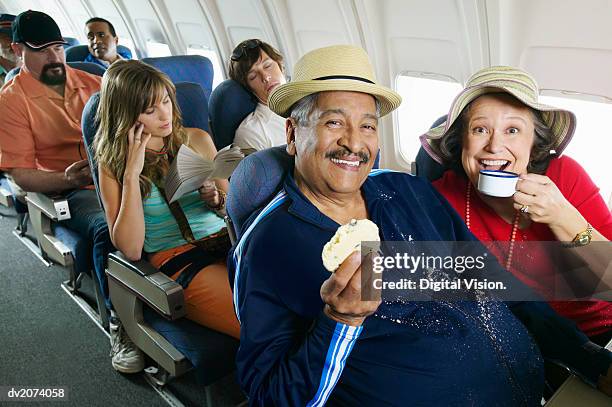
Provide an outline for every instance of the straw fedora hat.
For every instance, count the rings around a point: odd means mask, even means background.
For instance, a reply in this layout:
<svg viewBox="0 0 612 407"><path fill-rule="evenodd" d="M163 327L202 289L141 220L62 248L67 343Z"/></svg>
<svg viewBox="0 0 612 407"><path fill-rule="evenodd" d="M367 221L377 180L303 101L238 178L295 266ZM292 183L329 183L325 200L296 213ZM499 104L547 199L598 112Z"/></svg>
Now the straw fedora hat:
<svg viewBox="0 0 612 407"><path fill-rule="evenodd" d="M291 82L278 86L270 95L268 101L269 108L282 117L288 117L290 113L290 108L298 101L304 97L317 92L326 91L350 91L367 93L373 96L381 103L381 117L398 108L401 102L400 95L388 88L376 84L374 72L367 54L362 48L348 45L337 45L314 50L304 55L295 65L293 78Z"/></svg>
<svg viewBox="0 0 612 407"><path fill-rule="evenodd" d="M444 157L438 147L439 143L433 140L439 140L446 136L449 130L464 108L471 102L484 94L504 92L514 96L525 105L541 112L544 122L551 128L553 136L553 148L558 156L563 151L573 136L576 125L576 117L572 112L547 105L538 102L539 88L534 78L528 73L517 68L506 66L494 66L480 70L470 77L464 89L460 92L451 105L446 121L421 136L421 142L424 148L432 158L441 163L450 157Z"/></svg>

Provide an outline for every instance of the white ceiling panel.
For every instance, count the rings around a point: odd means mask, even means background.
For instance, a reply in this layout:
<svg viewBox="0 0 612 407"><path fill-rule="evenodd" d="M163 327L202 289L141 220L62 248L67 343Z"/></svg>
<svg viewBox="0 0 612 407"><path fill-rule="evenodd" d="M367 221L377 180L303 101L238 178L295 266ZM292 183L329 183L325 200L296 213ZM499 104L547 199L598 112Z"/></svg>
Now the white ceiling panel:
<svg viewBox="0 0 612 407"><path fill-rule="evenodd" d="M247 26L233 26L228 28L229 40L233 47L238 44L242 41L246 39L255 38L261 39L265 38L265 33L261 29L257 27ZM269 43L269 41L263 40Z"/></svg>
<svg viewBox="0 0 612 407"><path fill-rule="evenodd" d="M387 55L396 62L390 67L392 78L403 71L417 71L432 72L451 77L462 82L475 70L489 63L487 47L482 45L486 40L486 32L479 19L481 12L478 1L439 0L427 1L409 0L389 0L378 4L383 7L381 28L387 42L393 45L393 49L387 49Z"/></svg>
<svg viewBox="0 0 612 407"><path fill-rule="evenodd" d="M390 61L390 69L398 74L408 70L410 71L432 73L453 73L457 71L457 66L462 60L460 46L455 41L434 39L418 38L406 38L398 37L389 39L389 45L388 49ZM462 80L460 76L447 75L459 82ZM409 51L419 49L418 53Z"/></svg>
<svg viewBox="0 0 612 407"><path fill-rule="evenodd" d="M492 33L491 48L497 50L492 57L492 64L517 65L534 74L542 88L564 89L579 92L602 94L612 98L612 81L597 81L592 78L606 78L612 70L612 4L610 0L584 0L580 2L569 0L487 0L487 10ZM576 75L577 72L587 72L587 75Z"/></svg>
<svg viewBox="0 0 612 407"><path fill-rule="evenodd" d="M265 12L265 9L261 1L247 0L242 0L226 1L220 0L216 2L218 10L221 16L227 32L230 48L232 49L239 43L244 40L251 38L258 38L277 47L279 46Z"/></svg>
<svg viewBox="0 0 612 407"><path fill-rule="evenodd" d="M350 0L314 0L308 1L292 0L286 1L289 24L293 29L296 36L297 54L301 56L312 49L337 44L346 44L363 45L357 28L358 24Z"/></svg>

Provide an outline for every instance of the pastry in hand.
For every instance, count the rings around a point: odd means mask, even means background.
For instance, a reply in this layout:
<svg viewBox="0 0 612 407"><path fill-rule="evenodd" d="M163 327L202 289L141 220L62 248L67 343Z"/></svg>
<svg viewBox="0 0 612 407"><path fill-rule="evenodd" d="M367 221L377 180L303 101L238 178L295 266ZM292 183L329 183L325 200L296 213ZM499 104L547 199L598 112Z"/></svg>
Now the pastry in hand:
<svg viewBox="0 0 612 407"><path fill-rule="evenodd" d="M352 219L348 224L340 226L329 242L325 244L322 253L323 266L330 272L335 272L342 262L352 253L360 248L362 242L380 242L379 231L377 225L371 221L367 219L356 220Z"/></svg>

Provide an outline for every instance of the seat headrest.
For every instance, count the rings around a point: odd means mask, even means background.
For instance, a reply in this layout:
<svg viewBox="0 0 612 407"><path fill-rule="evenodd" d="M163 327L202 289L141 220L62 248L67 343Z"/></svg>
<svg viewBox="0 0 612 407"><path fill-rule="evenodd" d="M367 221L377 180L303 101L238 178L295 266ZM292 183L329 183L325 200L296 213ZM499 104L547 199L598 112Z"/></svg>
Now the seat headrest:
<svg viewBox="0 0 612 407"><path fill-rule="evenodd" d="M198 83L202 88L207 98L209 97L212 90L212 85L214 72L211 61L206 57L199 55L182 55L178 56L174 56L151 58L143 58L142 61L157 68L169 76L173 83L182 82L191 82Z"/></svg>
<svg viewBox="0 0 612 407"><path fill-rule="evenodd" d="M177 98L177 102L183 114L183 124L187 127L196 127L208 131L207 101L203 91L199 85L194 83L176 83ZM97 191L99 191L97 165L94 158L93 149L93 144L99 123L95 120L100 98L99 92L95 92L90 98L83 109L82 118L82 134L89 162L92 169L92 177Z"/></svg>
<svg viewBox="0 0 612 407"><path fill-rule="evenodd" d="M64 48L66 49L72 46L77 45L80 43L78 39L77 38L69 37L63 37L64 41L68 44L64 44Z"/></svg>
<svg viewBox="0 0 612 407"><path fill-rule="evenodd" d="M77 62L84 61L89 53L88 46L86 45L74 45L69 47L65 51L65 57L67 62Z"/></svg>
<svg viewBox="0 0 612 407"><path fill-rule="evenodd" d="M183 123L184 127L190 127L199 128L209 133L210 133L209 125L208 100L202 88L199 84L191 82L180 82L176 84L176 98L182 114Z"/></svg>
<svg viewBox="0 0 612 407"><path fill-rule="evenodd" d="M228 79L218 85L211 94L209 102L209 112L211 120L211 126L214 142L218 150L232 143L236 130L245 117L256 109L257 103L250 92L234 80Z"/></svg>
<svg viewBox="0 0 612 407"><path fill-rule="evenodd" d="M72 45L65 49L66 62L77 62L84 61L89 54L88 45ZM117 52L123 57L127 59L132 59L132 54L131 50L127 47L123 45L119 44L117 47Z"/></svg>
<svg viewBox="0 0 612 407"><path fill-rule="evenodd" d="M242 228L245 222L251 215L265 206L283 186L285 176L293 170L294 158L286 152L286 146L284 145L256 152L243 159L233 173L230 180L230 187L227 197L226 206L227 212L234 224L238 240L243 232Z"/></svg>
<svg viewBox="0 0 612 407"><path fill-rule="evenodd" d="M66 64L73 68L95 75L100 76L104 76L105 69L101 66L97 64L89 62L69 62Z"/></svg>
<svg viewBox="0 0 612 407"><path fill-rule="evenodd" d="M421 145L415 159L416 169L416 175L427 179L431 182L441 178L443 174L447 169L446 167L440 164L432 158L429 155ZM437 127L446 121L448 115L443 115L436 120L430 127L431 128Z"/></svg>

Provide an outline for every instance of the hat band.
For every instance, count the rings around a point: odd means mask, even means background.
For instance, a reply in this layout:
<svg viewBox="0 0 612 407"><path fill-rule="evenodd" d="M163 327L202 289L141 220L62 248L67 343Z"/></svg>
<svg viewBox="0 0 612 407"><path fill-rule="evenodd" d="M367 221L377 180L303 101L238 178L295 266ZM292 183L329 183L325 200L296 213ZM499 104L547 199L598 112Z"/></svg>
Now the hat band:
<svg viewBox="0 0 612 407"><path fill-rule="evenodd" d="M339 79L343 79L356 80L372 84L376 84L374 82L365 78L353 76L343 75L332 75L330 76L325 76L317 78L312 79L315 80L324 80Z"/></svg>

